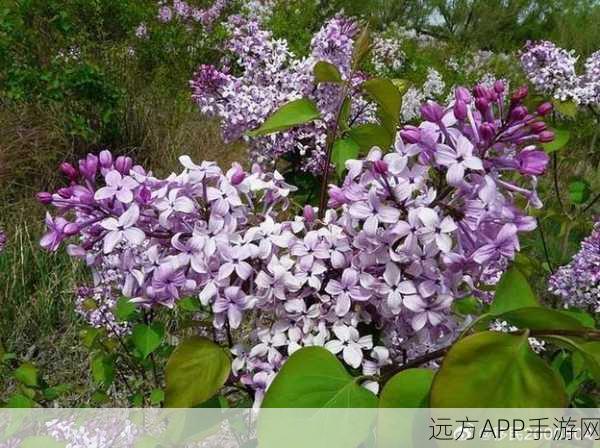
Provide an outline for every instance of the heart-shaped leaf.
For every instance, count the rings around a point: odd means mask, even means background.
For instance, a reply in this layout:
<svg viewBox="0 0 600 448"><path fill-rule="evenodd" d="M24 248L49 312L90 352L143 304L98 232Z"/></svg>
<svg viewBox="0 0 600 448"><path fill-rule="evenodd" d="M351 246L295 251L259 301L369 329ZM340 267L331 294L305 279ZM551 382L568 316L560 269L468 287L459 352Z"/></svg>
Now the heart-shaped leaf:
<svg viewBox="0 0 600 448"><path fill-rule="evenodd" d="M433 370L422 368L406 369L400 372L391 378L385 385L380 395L379 408L414 408L427 407L430 389L434 376Z"/></svg>
<svg viewBox="0 0 600 448"><path fill-rule="evenodd" d="M449 351L434 379L431 391L430 401L431 407L472 408L500 408L504 407L553 408L561 408L567 405L567 395L560 377L538 356L529 349L528 334L516 335L488 331L474 334L458 341Z"/></svg>
<svg viewBox="0 0 600 448"><path fill-rule="evenodd" d="M223 348L208 339L200 337L191 337L181 343L171 355L167 363L165 374L166 378L165 407L193 407L211 398L223 385L229 376L231 365L229 357Z"/></svg>
<svg viewBox="0 0 600 448"><path fill-rule="evenodd" d="M359 150L359 145L351 139L345 138L336 141L333 146L332 151L332 161L334 164L336 169L336 173L341 177L345 169L345 164L347 160L354 159L358 158Z"/></svg>
<svg viewBox="0 0 600 448"><path fill-rule="evenodd" d="M495 315L501 314L518 308L540 306L533 291L527 280L520 270L512 265L503 275L497 286L494 299L491 304L489 309L489 313Z"/></svg>
<svg viewBox="0 0 600 448"><path fill-rule="evenodd" d="M525 307L507 312L497 316L499 320L504 320L521 329L540 330L577 330L584 329L583 324L577 319L557 310L539 307Z"/></svg>
<svg viewBox="0 0 600 448"><path fill-rule="evenodd" d="M341 76L336 66L328 62L324 61L318 61L315 65L313 70L316 82L321 82L338 83L342 82Z"/></svg>
<svg viewBox="0 0 600 448"><path fill-rule="evenodd" d="M385 151L390 147L393 141L390 133L383 126L371 123L367 123L353 128L347 134L360 146L361 151L368 152L372 147L376 146Z"/></svg>
<svg viewBox="0 0 600 448"><path fill-rule="evenodd" d="M576 179L569 183L569 197L571 201L575 204L581 204L585 202L589 199L591 192L590 186L588 182L582 179Z"/></svg>
<svg viewBox="0 0 600 448"><path fill-rule="evenodd" d="M34 387L38 386L39 382L39 376L38 369L32 364L28 362L25 362L18 367L14 372L15 379L24 385L30 387Z"/></svg>

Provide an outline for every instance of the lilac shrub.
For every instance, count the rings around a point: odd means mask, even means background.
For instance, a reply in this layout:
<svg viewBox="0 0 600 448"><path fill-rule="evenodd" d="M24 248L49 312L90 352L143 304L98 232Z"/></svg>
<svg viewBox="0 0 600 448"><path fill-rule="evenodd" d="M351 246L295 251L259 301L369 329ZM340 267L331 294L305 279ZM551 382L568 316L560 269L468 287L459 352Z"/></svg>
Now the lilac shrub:
<svg viewBox="0 0 600 448"><path fill-rule="evenodd" d="M288 198L294 187L285 183L278 171L268 172L255 163L249 172L236 163L226 173L212 162L194 163L188 156L181 156L182 172L158 179L127 157L114 157L107 151L80 161L77 168L65 163L61 167L70 184L54 193L39 193L39 201L56 207L56 214L47 216L48 231L41 244L50 251L69 240L68 253L85 261L94 273L94 288L80 292L83 301L95 300L110 309L114 296L125 296L142 308L173 307L183 298L194 297L212 314L217 342L231 344L233 376L253 392L257 404L287 357L304 346L323 346L352 368L371 376L390 363L402 363L452 342L463 320L452 312L452 303L474 294L487 302L492 299L485 284L493 284L519 249L519 234L534 229L537 224L516 203L541 207L535 188L538 176L544 173L548 158L536 145L553 139L541 118L552 109L547 103L530 112L522 103L528 92L522 87L509 98L499 81L493 87L457 88L453 102L444 107L431 101L421 107L423 123L400 130L391 153L374 147L364 160L348 160L346 177L340 185L331 185L324 219L309 205L295 217ZM87 314L92 324L111 327L114 323L100 313ZM349 23L328 24L335 36ZM342 40L331 40L335 55ZM377 384L369 382L364 385L374 390Z"/></svg>
<svg viewBox="0 0 600 448"><path fill-rule="evenodd" d="M600 220L595 225L593 232L582 242L580 251L574 256L570 263L565 266L560 267L558 271L550 278L549 285L549 290L562 298L568 307L577 307L587 309L593 312L598 312L600 309Z"/></svg>
<svg viewBox="0 0 600 448"><path fill-rule="evenodd" d="M189 25L198 24L202 25L206 30L210 30L214 24L231 2L231 0L215 0L208 8L204 9L197 8L189 4L183 0L174 0L170 3L166 2L160 2L157 17L158 21L162 23L168 23L174 21L178 21Z"/></svg>
<svg viewBox="0 0 600 448"><path fill-rule="evenodd" d="M355 92L352 92L351 114L353 123L374 121L374 110L358 92L359 85L365 80L364 74L352 72L351 66L354 41L359 31L358 24L352 20L341 16L334 17L312 38L310 56L299 60L288 49L286 41L274 39L270 32L263 30L260 21L239 16L231 16L228 27L231 36L224 47L232 54L232 60L224 59L221 69L210 65L201 65L191 81L193 99L202 114L220 119L223 137L227 141L233 141L243 137L248 140L252 159L266 166L283 156L300 161L301 169L317 174L323 172L326 164L326 144L327 136L336 121L341 87L333 84L318 84L314 82L313 69L318 60L334 64L344 80L349 80ZM250 139L244 135L261 125L267 117L285 103L302 97L308 97L314 101L321 113L321 118L313 123L270 136Z"/></svg>
<svg viewBox="0 0 600 448"><path fill-rule="evenodd" d="M596 106L600 104L600 50L593 53L584 64L585 72L579 76L576 72L575 66L579 57L572 51L565 50L548 41L527 43L521 56L521 64L527 76L536 89L543 93L549 94L562 101L572 100L579 105L586 106Z"/></svg>

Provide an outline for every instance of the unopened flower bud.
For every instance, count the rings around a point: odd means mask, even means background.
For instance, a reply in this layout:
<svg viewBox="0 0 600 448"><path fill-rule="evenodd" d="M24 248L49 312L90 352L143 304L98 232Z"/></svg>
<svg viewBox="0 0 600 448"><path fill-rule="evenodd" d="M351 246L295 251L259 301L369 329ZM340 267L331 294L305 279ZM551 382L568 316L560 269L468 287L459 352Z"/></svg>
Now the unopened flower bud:
<svg viewBox="0 0 600 448"><path fill-rule="evenodd" d="M246 173L241 169L239 169L232 175L231 180L232 185L238 185L243 182L243 181L246 177Z"/></svg>
<svg viewBox="0 0 600 448"><path fill-rule="evenodd" d="M540 104L537 108L537 113L542 116L544 116L550 113L553 109L553 105L549 102L547 102Z"/></svg>
<svg viewBox="0 0 600 448"><path fill-rule="evenodd" d="M104 150L99 153L99 159L100 165L104 168L110 168L113 162L113 158L111 152L107 150Z"/></svg>
<svg viewBox="0 0 600 448"><path fill-rule="evenodd" d="M501 94L503 93L505 89L505 85L504 81L500 80L496 80L494 84L494 90L497 94Z"/></svg>
<svg viewBox="0 0 600 448"><path fill-rule="evenodd" d="M388 165L385 161L381 160L378 160L374 162L374 171L379 174L382 175L386 174L388 171Z"/></svg>
<svg viewBox="0 0 600 448"><path fill-rule="evenodd" d="M303 209L303 216L306 221L310 223L314 221L315 217L315 212L314 208L310 205L305 205Z"/></svg>
<svg viewBox="0 0 600 448"><path fill-rule="evenodd" d="M475 105L478 110L483 114L485 115L487 113L489 106L489 102L486 98L480 97L475 100Z"/></svg>
<svg viewBox="0 0 600 448"><path fill-rule="evenodd" d="M433 101L428 101L427 103L422 105L420 109L422 117L426 120L432 122L436 123L441 122L444 115L444 110L440 105Z"/></svg>
<svg viewBox="0 0 600 448"><path fill-rule="evenodd" d="M494 137L495 133L495 129L493 125L490 123L482 123L480 127L479 128L479 132L481 136L484 140L490 140Z"/></svg>
<svg viewBox="0 0 600 448"><path fill-rule="evenodd" d="M60 188L57 192L60 196L66 199L70 198L72 195L72 189L68 187L63 187L65 188Z"/></svg>
<svg viewBox="0 0 600 448"><path fill-rule="evenodd" d="M532 131L533 132L537 134L547 129L547 126L545 122L541 121L536 121L532 123L529 126Z"/></svg>
<svg viewBox="0 0 600 448"><path fill-rule="evenodd" d="M65 175L71 180L76 180L77 178L77 170L71 164L67 162L64 162L60 164L60 171Z"/></svg>
<svg viewBox="0 0 600 448"><path fill-rule="evenodd" d="M73 223L68 223L63 229L63 234L67 236L72 236L80 232L80 228L77 224Z"/></svg>
<svg viewBox="0 0 600 448"><path fill-rule="evenodd" d="M98 158L94 155L90 154L84 159L79 161L79 169L82 175L87 178L91 179L95 178L98 165Z"/></svg>
<svg viewBox="0 0 600 448"><path fill-rule="evenodd" d="M471 95L468 89L464 87L460 86L456 88L455 93L455 98L457 101L461 101L465 103L469 103L471 100Z"/></svg>
<svg viewBox="0 0 600 448"><path fill-rule="evenodd" d="M524 106L517 106L512 109L510 113L510 119L513 121L519 121L526 117L528 112L527 108Z"/></svg>
<svg viewBox="0 0 600 448"><path fill-rule="evenodd" d="M400 131L400 135L404 142L411 144L417 143L420 141L421 135L420 131L418 128L411 126L407 126L407 127Z"/></svg>
<svg viewBox="0 0 600 448"><path fill-rule="evenodd" d="M467 106L465 102L461 100L456 100L453 109L455 117L459 120L465 120L467 117Z"/></svg>
<svg viewBox="0 0 600 448"><path fill-rule="evenodd" d="M554 134L552 131L546 130L539 134L539 141L542 143L548 143L554 140Z"/></svg>
<svg viewBox="0 0 600 448"><path fill-rule="evenodd" d="M115 162L115 169L121 173L122 174L128 174L131 168L133 163L131 158L124 156L118 156Z"/></svg>
<svg viewBox="0 0 600 448"><path fill-rule="evenodd" d="M50 193L46 192L40 192L36 194L36 196L37 200L42 204L47 205L51 203L52 201L52 196Z"/></svg>
<svg viewBox="0 0 600 448"><path fill-rule="evenodd" d="M519 172L524 175L541 175L544 173L549 161L549 156L544 151L536 150L522 150L517 156L517 160L519 163Z"/></svg>
<svg viewBox="0 0 600 448"><path fill-rule="evenodd" d="M520 103L528 94L528 89L527 85L523 85L516 89L513 93L511 97L511 101L514 103Z"/></svg>

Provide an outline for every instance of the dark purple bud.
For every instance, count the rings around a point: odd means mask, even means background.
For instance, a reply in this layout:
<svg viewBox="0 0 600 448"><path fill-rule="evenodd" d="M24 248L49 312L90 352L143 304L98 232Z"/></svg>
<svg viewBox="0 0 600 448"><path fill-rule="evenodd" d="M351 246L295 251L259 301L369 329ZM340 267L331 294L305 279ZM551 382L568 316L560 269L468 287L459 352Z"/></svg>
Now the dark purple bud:
<svg viewBox="0 0 600 448"><path fill-rule="evenodd" d="M418 143L420 140L421 136L420 131L418 128L411 126L407 126L407 127L400 131L400 135L403 141L410 144Z"/></svg>
<svg viewBox="0 0 600 448"><path fill-rule="evenodd" d="M535 133L538 134L547 129L547 126L545 122L541 121L535 121L529 125L530 129Z"/></svg>
<svg viewBox="0 0 600 448"><path fill-rule="evenodd" d="M475 100L475 105L478 110L485 116L487 112L489 107L489 102L486 98L480 97Z"/></svg>
<svg viewBox="0 0 600 448"><path fill-rule="evenodd" d="M60 171L65 175L71 180L76 180L77 178L77 170L70 163L64 162L60 164Z"/></svg>
<svg viewBox="0 0 600 448"><path fill-rule="evenodd" d="M72 236L76 234L80 231L79 225L78 225L74 223L68 223L63 229L63 234L67 236Z"/></svg>
<svg viewBox="0 0 600 448"><path fill-rule="evenodd" d="M309 205L305 205L303 211L303 216L306 221L310 223L314 221L315 217L315 211L313 207Z"/></svg>
<svg viewBox="0 0 600 448"><path fill-rule="evenodd" d="M422 105L420 109L422 117L426 120L432 122L436 123L441 122L444 115L444 110L440 105L433 101L428 101L427 103Z"/></svg>
<svg viewBox="0 0 600 448"><path fill-rule="evenodd" d="M36 194L36 196L37 200L42 204L47 205L51 203L52 201L52 196L50 193L46 192L40 192Z"/></svg>
<svg viewBox="0 0 600 448"><path fill-rule="evenodd" d="M476 98L487 98L488 95L486 86L480 85L476 85L473 89L473 96Z"/></svg>
<svg viewBox="0 0 600 448"><path fill-rule="evenodd" d="M455 98L457 101L461 101L465 103L469 103L471 99L471 95L469 91L464 87L460 86L455 89Z"/></svg>
<svg viewBox="0 0 600 448"><path fill-rule="evenodd" d="M523 106L517 106L512 109L510 113L510 119L513 121L519 121L526 117L528 113L527 107Z"/></svg>
<svg viewBox="0 0 600 448"><path fill-rule="evenodd" d="M63 187L65 188L61 188L57 191L60 196L66 199L70 198L72 195L72 189L69 187Z"/></svg>
<svg viewBox="0 0 600 448"><path fill-rule="evenodd" d="M89 179L95 178L97 170L98 164L98 158L90 153L85 160L79 160L79 169L83 176Z"/></svg>
<svg viewBox="0 0 600 448"><path fill-rule="evenodd" d="M374 162L374 171L379 174L382 175L386 174L388 171L388 165L385 161L381 160L378 160Z"/></svg>
<svg viewBox="0 0 600 448"><path fill-rule="evenodd" d="M537 113L542 116L544 116L550 113L553 109L553 105L549 102L547 102L540 104L537 108Z"/></svg>
<svg viewBox="0 0 600 448"><path fill-rule="evenodd" d="M496 80L494 84L494 90L497 94L501 94L504 92L505 88L505 83L501 80Z"/></svg>
<svg viewBox="0 0 600 448"><path fill-rule="evenodd" d="M104 168L110 168L113 162L113 158L111 152L107 150L104 150L99 153L99 159L100 165Z"/></svg>
<svg viewBox="0 0 600 448"><path fill-rule="evenodd" d="M527 85L522 85L514 91L511 97L511 101L514 103L520 103L528 94L528 89Z"/></svg>
<svg viewBox="0 0 600 448"><path fill-rule="evenodd" d="M483 123L479 128L479 132L481 136L484 140L490 140L494 137L495 133L495 129L493 125L490 123Z"/></svg>
<svg viewBox="0 0 600 448"><path fill-rule="evenodd" d="M552 131L546 130L544 131L542 131L539 135L539 141L542 143L548 143L554 140L554 134Z"/></svg>
<svg viewBox="0 0 600 448"><path fill-rule="evenodd" d="M545 171L549 161L549 156L544 151L536 150L523 150L516 156L519 163L519 172L524 175L542 175Z"/></svg>
<svg viewBox="0 0 600 448"><path fill-rule="evenodd" d="M115 162L115 169L121 173L122 174L128 174L132 167L133 163L132 159L130 157L122 156L118 156Z"/></svg>
<svg viewBox="0 0 600 448"><path fill-rule="evenodd" d="M453 107L453 111L455 116L458 120L465 120L467 117L467 106L465 102L461 100L457 99Z"/></svg>

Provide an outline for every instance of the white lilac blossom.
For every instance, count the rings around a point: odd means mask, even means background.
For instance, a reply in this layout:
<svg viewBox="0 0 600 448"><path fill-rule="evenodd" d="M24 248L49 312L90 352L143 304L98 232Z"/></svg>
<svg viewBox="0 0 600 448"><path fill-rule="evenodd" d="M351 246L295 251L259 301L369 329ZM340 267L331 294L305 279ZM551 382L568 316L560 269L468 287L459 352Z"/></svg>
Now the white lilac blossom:
<svg viewBox="0 0 600 448"><path fill-rule="evenodd" d="M442 95L445 88L445 84L440 73L432 67L428 67L427 76L425 81L422 87L422 91L425 98L431 99L436 98Z"/></svg>
<svg viewBox="0 0 600 448"><path fill-rule="evenodd" d="M412 86L403 94L400 116L402 122L410 122L420 117L420 112L421 104L427 100L434 100L440 98L443 94L445 88L445 84L439 72L433 68L429 67L426 79L420 88Z"/></svg>
<svg viewBox="0 0 600 448"><path fill-rule="evenodd" d="M140 39L146 39L148 36L148 31L147 26L145 22L143 22L139 24L135 30L135 36Z"/></svg>
<svg viewBox="0 0 600 448"><path fill-rule="evenodd" d="M559 296L564 300L566 306L583 308L597 313L600 309L600 221L598 221L592 233L582 242L580 251L574 256L570 263L565 266L560 267L550 278L549 283L549 291Z"/></svg>
<svg viewBox="0 0 600 448"><path fill-rule="evenodd" d="M527 43L521 56L521 64L528 78L537 90L562 101L572 100L579 105L586 106L600 106L600 51L596 51L585 61L583 74L577 75L575 67L576 63L579 58L574 52L563 49L548 41Z"/></svg>
<svg viewBox="0 0 600 448"><path fill-rule="evenodd" d="M507 321L496 320L489 324L489 329L492 331L501 332L505 333L518 331L519 328L509 324ZM532 351L539 354L546 350L546 342L542 340L533 337L529 337L528 340L529 345Z"/></svg>
<svg viewBox="0 0 600 448"><path fill-rule="evenodd" d="M310 55L304 59L297 59L289 52L286 41L274 39L271 33L262 29L259 21L239 16L231 16L228 26L230 35L225 47L233 56L235 64L242 73L234 76L234 69L225 60L222 69L209 65L201 65L191 82L192 96L202 114L219 118L224 139L230 141L242 138L247 132L260 126L268 116L285 103L303 97L308 97L314 101L321 113L321 118L312 123L284 132L249 140L251 158L264 166L283 156L300 163L301 169L315 173L323 173L326 163L326 146L327 136L336 119L339 106L340 87L333 84L316 84L313 75L314 65L319 61L325 61L335 65L344 79L349 80L356 89L352 92L351 115L354 123L363 123L374 118L374 109L356 91L365 78L360 72L352 74L351 65L354 40L359 31L358 24L340 15L332 19L312 38Z"/></svg>
<svg viewBox="0 0 600 448"><path fill-rule="evenodd" d="M376 36L373 40L373 44L371 52L371 60L376 73L381 76L398 73L403 67L406 57L399 40L395 38L388 38L380 36Z"/></svg>
<svg viewBox="0 0 600 448"><path fill-rule="evenodd" d="M231 331L234 377L253 391L258 404L286 358L303 346L324 346L352 368L375 375L386 363L406 361L452 342L462 323L450 307L455 300L472 295L492 300L484 285L493 284L519 249L519 234L535 229L535 219L518 207L519 202L541 207L535 187L549 160L537 143L553 139L540 120L550 109L545 105L531 114L522 103L527 91L522 87L508 99L500 81L492 88L456 89L454 102L446 107L430 101L421 107L422 124L401 129L391 152L385 153L375 146L364 160L349 160L346 165L348 173L341 185L329 185L329 200L322 220L309 205L297 216L290 212L288 197L293 188L276 172L265 172L256 164L249 173L236 164L225 173L213 162L193 163L188 156L181 157L182 172L158 179L126 157L115 158L107 151L80 161L77 168L66 163L60 167L71 183L54 193L39 193L39 201L56 207L56 216L47 215L48 231L41 244L52 251L69 238L68 253L85 261L94 272L95 288L106 288L103 297L126 296L143 308L172 307L183 297L196 297L212 314L218 342L224 343L223 331Z"/></svg>

